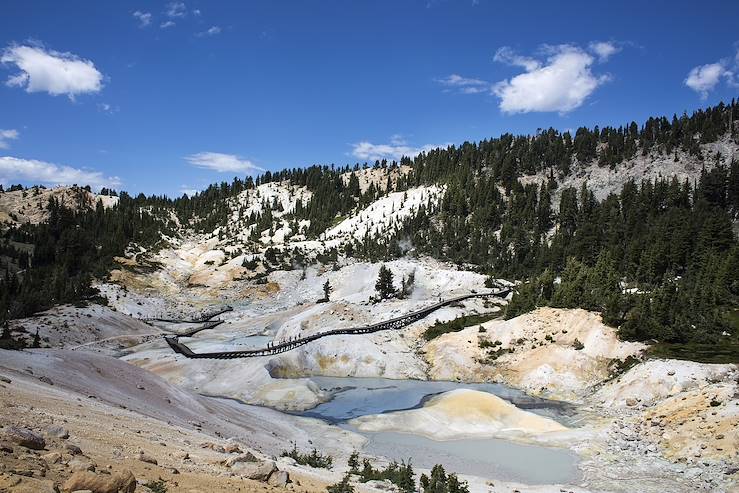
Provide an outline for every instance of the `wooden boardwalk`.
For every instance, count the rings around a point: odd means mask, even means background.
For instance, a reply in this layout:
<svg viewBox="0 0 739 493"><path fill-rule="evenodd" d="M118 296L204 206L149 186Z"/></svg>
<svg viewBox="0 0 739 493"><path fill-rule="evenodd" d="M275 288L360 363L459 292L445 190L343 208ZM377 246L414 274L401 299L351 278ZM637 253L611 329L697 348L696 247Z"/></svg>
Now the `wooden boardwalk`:
<svg viewBox="0 0 739 493"><path fill-rule="evenodd" d="M188 358L205 359L229 359L255 357L274 355L286 352L322 338L337 335L356 335L367 334L387 330L396 330L409 325L427 316L431 313L443 307L472 298L483 297L505 297L511 292L512 288L505 288L485 293L475 293L452 298L411 313L385 321L362 327L352 328L336 329L286 341L276 344L271 344L264 348L236 351L196 353L180 342L178 335L164 335L165 340L175 352L183 355Z"/></svg>

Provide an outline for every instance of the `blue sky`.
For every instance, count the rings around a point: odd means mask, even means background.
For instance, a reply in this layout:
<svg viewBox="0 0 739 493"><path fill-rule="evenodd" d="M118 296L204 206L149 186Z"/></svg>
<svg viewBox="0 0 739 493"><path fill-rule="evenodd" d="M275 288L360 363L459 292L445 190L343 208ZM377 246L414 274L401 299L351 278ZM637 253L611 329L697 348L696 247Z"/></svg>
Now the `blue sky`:
<svg viewBox="0 0 739 493"><path fill-rule="evenodd" d="M540 128L574 129L582 125L619 125L654 115L682 113L739 95L739 62L737 56L739 1L610 2L605 12L595 2L408 1L188 1L178 2L5 0L0 19L0 182L43 183L89 182L96 186L111 184L128 192L177 194L237 175L321 163L343 164L417 152L425 147L493 137L505 132L531 133Z"/></svg>

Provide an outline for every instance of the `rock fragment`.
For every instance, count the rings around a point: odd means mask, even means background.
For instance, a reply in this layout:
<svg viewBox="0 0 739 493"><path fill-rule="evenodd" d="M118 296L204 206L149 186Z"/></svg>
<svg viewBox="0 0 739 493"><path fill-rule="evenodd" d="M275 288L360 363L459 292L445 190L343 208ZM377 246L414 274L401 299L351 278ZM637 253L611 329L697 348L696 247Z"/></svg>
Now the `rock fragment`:
<svg viewBox="0 0 739 493"><path fill-rule="evenodd" d="M46 445L45 439L40 435L28 429L14 426L9 426L4 429L2 434L4 439L11 442L29 449L38 450L44 449Z"/></svg>

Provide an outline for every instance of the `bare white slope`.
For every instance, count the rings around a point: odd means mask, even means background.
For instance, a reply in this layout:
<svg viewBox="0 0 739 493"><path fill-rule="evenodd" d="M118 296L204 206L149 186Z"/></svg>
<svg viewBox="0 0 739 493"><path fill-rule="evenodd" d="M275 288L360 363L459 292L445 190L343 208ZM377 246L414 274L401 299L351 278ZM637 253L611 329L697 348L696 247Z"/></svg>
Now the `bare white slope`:
<svg viewBox="0 0 739 493"><path fill-rule="evenodd" d="M130 346L141 342L146 339L162 335L160 330L130 316L105 306L91 305L80 307L62 305L50 309L30 317L11 321L10 326L16 337L20 336L19 332L24 332L26 341L29 342L37 330L43 345L72 349L83 347L90 349L107 351Z"/></svg>
<svg viewBox="0 0 739 493"><path fill-rule="evenodd" d="M56 200L62 205L76 210L80 204L84 207L94 208L100 200L105 208L118 204L118 197L96 194L77 187L57 187L55 188L33 188L26 190L0 192L0 223L10 223L14 224L27 223L35 224L44 221L48 218L48 203L52 198Z"/></svg>
<svg viewBox="0 0 739 493"><path fill-rule="evenodd" d="M273 222L272 235L269 229L258 232L264 244L279 243L284 243L288 236L298 234L302 231L293 231L288 222L282 218L286 215L294 212L296 206L299 201L306 205L310 200L312 193L304 187L295 186L285 182L270 182L242 192L237 197L230 199L228 204L231 210L228 224L225 229L228 233L225 245L232 245L237 247L241 244L245 244L253 231L254 225L246 225L251 214L262 214L268 209L272 212ZM307 228L308 222L304 221L299 224L302 229ZM220 230L216 230L214 234L218 234Z"/></svg>
<svg viewBox="0 0 739 493"><path fill-rule="evenodd" d="M357 213L344 220L339 224L325 232L323 236L327 239L340 238L362 239L367 235L373 237L384 233L399 225L405 218L413 216L422 205L437 204L443 196L444 188L437 186L425 186L411 189L405 192L394 192L382 197Z"/></svg>

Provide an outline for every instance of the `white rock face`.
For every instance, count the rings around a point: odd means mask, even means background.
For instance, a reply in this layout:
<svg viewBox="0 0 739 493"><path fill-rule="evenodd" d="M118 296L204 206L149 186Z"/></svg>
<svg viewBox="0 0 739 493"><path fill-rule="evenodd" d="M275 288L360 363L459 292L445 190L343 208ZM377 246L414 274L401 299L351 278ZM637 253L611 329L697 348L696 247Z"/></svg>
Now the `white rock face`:
<svg viewBox="0 0 739 493"><path fill-rule="evenodd" d="M639 183L643 180L653 180L657 178L670 178L674 176L682 183L686 180L692 182L698 178L703 167L710 169L716 165L714 157L718 154L723 157L725 165L730 163L731 159L739 154L739 146L726 135L716 142L700 145L705 157L703 161L681 150L677 151L677 161L674 155L663 155L653 152L646 156L639 154L630 160L622 162L614 169L591 164L584 166L574 163L572 172L562 180L554 194L553 204L558 204L561 191L569 186L578 189L585 182L598 200L602 200L612 193L619 193L625 183L631 179ZM535 175L521 177L522 183L545 183L548 179L548 171L543 171Z"/></svg>
<svg viewBox="0 0 739 493"><path fill-rule="evenodd" d="M616 406L624 407L631 403L636 402L644 406L648 406L683 392L701 388L714 383L729 381L739 381L739 371L736 365L728 364L708 364L678 360L649 360L634 367L615 380L607 383L593 397L608 407Z"/></svg>
<svg viewBox="0 0 739 493"><path fill-rule="evenodd" d="M615 329L604 325L599 314L579 309L540 308L532 312L509 320L495 320L482 324L483 333L477 325L459 332L444 334L426 345L431 378L443 380L497 380L533 394L564 399L577 399L591 388L607 379L611 362L639 354L646 345L619 341ZM481 341L496 344L492 349L480 348ZM497 358L488 358L489 351L503 350ZM584 344L580 351L574 347L575 339Z"/></svg>

